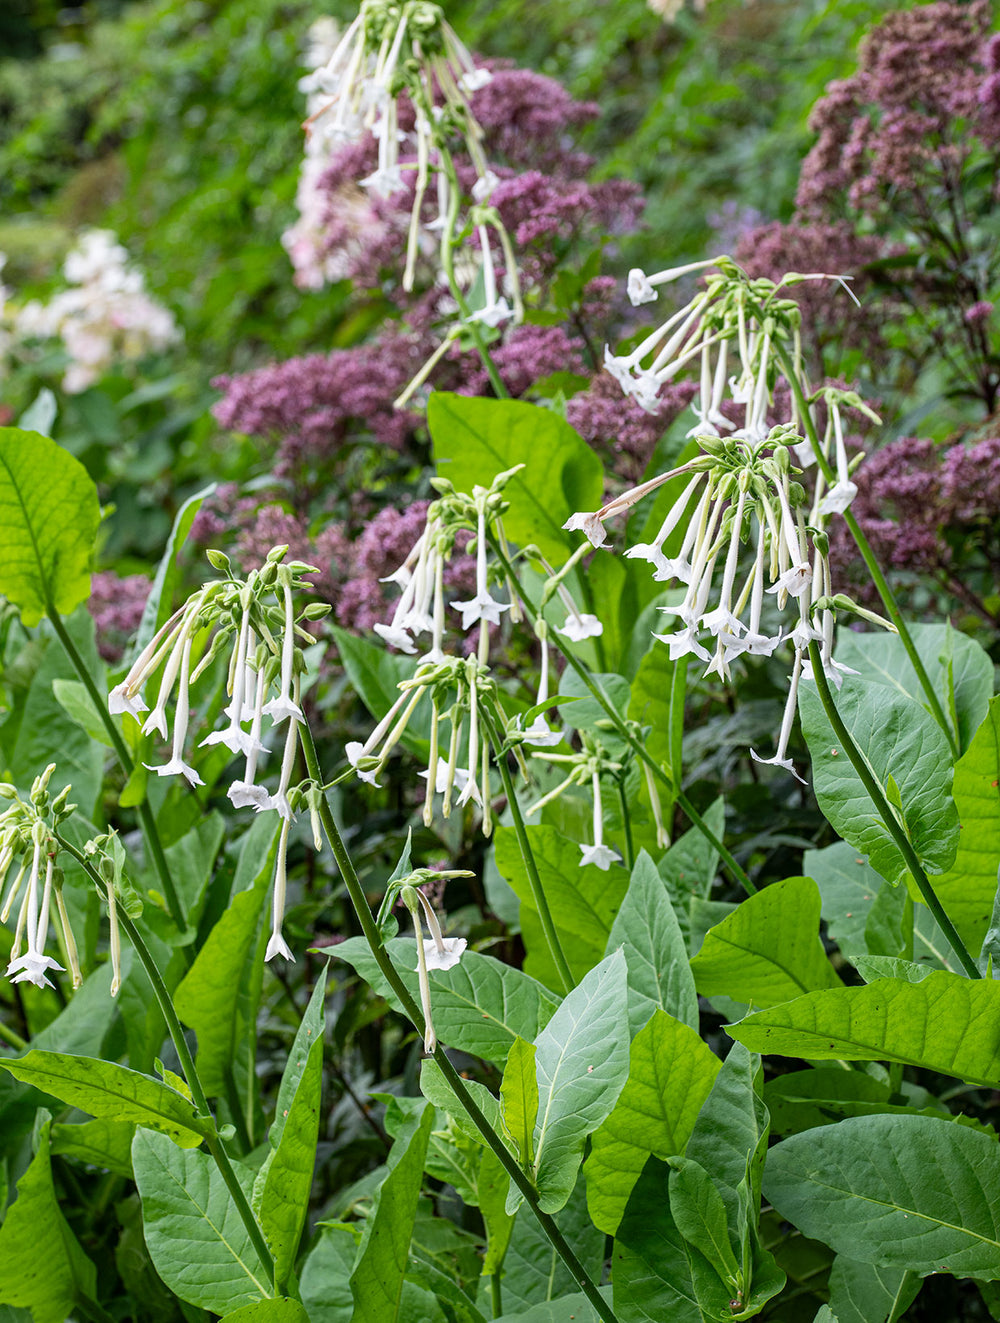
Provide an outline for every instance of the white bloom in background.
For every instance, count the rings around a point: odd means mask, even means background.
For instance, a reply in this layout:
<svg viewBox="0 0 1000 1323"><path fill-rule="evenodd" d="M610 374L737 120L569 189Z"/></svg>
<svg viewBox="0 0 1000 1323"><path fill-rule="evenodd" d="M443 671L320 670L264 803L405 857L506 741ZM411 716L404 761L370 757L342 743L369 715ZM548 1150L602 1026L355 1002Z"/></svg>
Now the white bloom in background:
<svg viewBox="0 0 1000 1323"><path fill-rule="evenodd" d="M574 608L568 612L566 620L562 626L557 626L556 630L575 643L588 638L601 636L603 632L603 624L595 614L579 612Z"/></svg>
<svg viewBox="0 0 1000 1323"><path fill-rule="evenodd" d="M119 363L134 361L175 344L181 336L171 314L147 295L141 273L126 266L127 254L110 231L94 230L82 233L75 249L68 254L62 271L73 288L55 294L46 306L32 300L22 308L14 323L15 334L21 339L60 338L70 361L62 383L69 393L82 392Z"/></svg>
<svg viewBox="0 0 1000 1323"><path fill-rule="evenodd" d="M580 867L592 864L605 871L609 869L611 864L620 861L621 855L603 843L603 810L599 772L595 770L592 775L593 811L593 829L594 841L592 845L580 845L581 854Z"/></svg>

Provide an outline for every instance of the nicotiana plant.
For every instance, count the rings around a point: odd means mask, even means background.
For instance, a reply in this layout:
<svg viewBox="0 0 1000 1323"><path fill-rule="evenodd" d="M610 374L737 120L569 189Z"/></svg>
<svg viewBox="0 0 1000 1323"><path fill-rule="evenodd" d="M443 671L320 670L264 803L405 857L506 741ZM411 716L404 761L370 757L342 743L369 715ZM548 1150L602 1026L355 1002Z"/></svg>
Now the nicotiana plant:
<svg viewBox="0 0 1000 1323"><path fill-rule="evenodd" d="M0 567L6 669L34 677L1 726L0 919L11 927L0 1061L4 1147L0 1306L40 1321L121 1317L559 1323L570 1320L900 1319L933 1275L964 1280L994 1310L1000 1273L1000 1154L987 1107L1000 1078L994 960L1000 953L1000 715L989 654L946 624L913 626L903 616L852 507L858 492L844 417L878 415L856 391L809 379L794 292L836 277L808 271L766 281L724 257L627 279L638 308L697 275L697 292L605 363L622 390L649 410L677 373L694 368L693 423L679 450L624 487L553 406L431 392L426 417L438 474L390 574L391 603L366 638L326 625L312 565L277 544L246 574L213 549L212 572L178 600L177 557L204 493L180 510L130 654L109 676L83 612L101 514L96 487L70 453L36 431L0 430ZM441 180L441 265L463 329L480 323L452 272L461 206L447 151L456 134L474 161L477 135L467 96L482 77L434 5L366 3L315 80L336 134L375 129L380 161L369 190L414 175L413 252L424 255L423 192ZM725 805L707 803L685 762L690 694L704 684L732 693L767 676L776 692L773 749L746 749L746 778L817 819L799 873L775 878L727 842ZM319 1205L313 1185L336 1145L322 1098L328 1065L381 1018L405 1067L381 1090L335 1071L385 1159ZM853 539L879 609L838 592L828 550L840 532ZM359 739L331 740L328 711L348 682L371 715ZM268 1032L296 1012L275 1097L261 1091ZM405 841L394 870L365 854L365 829ZM111 1288L106 1219L112 1200L122 1229L113 1258L124 1289ZM355 935L325 945L314 931L330 911ZM493 923L453 899L482 884ZM501 305L479 237L484 308ZM422 116L402 131L395 99L404 89ZM492 382L491 343L472 337ZM332 637L345 678L327 669ZM296 1006L300 970L312 995Z"/></svg>

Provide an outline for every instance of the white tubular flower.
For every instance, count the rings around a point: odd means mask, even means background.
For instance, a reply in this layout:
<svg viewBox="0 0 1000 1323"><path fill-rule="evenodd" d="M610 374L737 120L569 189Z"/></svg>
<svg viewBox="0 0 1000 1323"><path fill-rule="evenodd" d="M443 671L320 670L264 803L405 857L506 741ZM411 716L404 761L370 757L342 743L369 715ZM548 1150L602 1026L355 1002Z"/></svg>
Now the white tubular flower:
<svg viewBox="0 0 1000 1323"><path fill-rule="evenodd" d="M603 624L596 615L589 613L582 613L574 608L567 613L567 619L561 627L555 627L557 631L574 642L580 642L588 638L601 636L603 632Z"/></svg>
<svg viewBox="0 0 1000 1323"><path fill-rule="evenodd" d="M458 964L461 956L467 946L467 940L463 938L444 938L436 914L423 892L417 887L416 892L431 934L431 939L423 942L426 965L428 969L448 970Z"/></svg>
<svg viewBox="0 0 1000 1323"><path fill-rule="evenodd" d="M504 297L498 298L497 292L495 266L489 241L488 228L484 225L477 226L480 243L485 302L483 307L469 314L466 320L480 322L492 327L496 327L515 315Z"/></svg>
<svg viewBox="0 0 1000 1323"><path fill-rule="evenodd" d="M246 662L249 637L249 613L244 607L232 671L231 702L226 710L230 717L230 725L223 730L211 732L201 743L199 747L223 743L234 753L249 753L249 740L241 725L244 711L244 700L247 678Z"/></svg>
<svg viewBox="0 0 1000 1323"><path fill-rule="evenodd" d="M280 694L264 706L264 714L271 717L272 723L276 725L289 718L297 722L305 721L299 703L293 700L292 695L295 631L294 608L290 576L286 571L282 576L285 614L282 647Z"/></svg>
<svg viewBox="0 0 1000 1323"><path fill-rule="evenodd" d="M626 558L645 560L654 566L654 577L659 581L664 581L677 576L678 561L667 559L662 550L663 545L685 514L695 490L705 477L704 473L699 472L694 475L663 521L653 543L649 544L637 544L624 552Z"/></svg>
<svg viewBox="0 0 1000 1323"><path fill-rule="evenodd" d="M611 864L620 861L621 857L619 853L603 844L603 810L599 774L596 770L592 776L593 806L593 829L594 841L592 845L580 845L581 853L580 867L592 864L605 871L609 869Z"/></svg>
<svg viewBox="0 0 1000 1323"><path fill-rule="evenodd" d="M246 749L246 762L243 779L231 784L227 793L235 808L253 807L257 811L261 811L267 807L270 798L266 788L255 783L258 758L264 747L260 739L264 701L267 685L264 666L257 672L254 709L251 729Z"/></svg>
<svg viewBox="0 0 1000 1323"><path fill-rule="evenodd" d="M27 948L23 955L13 955L5 973L12 983L31 982L40 988L54 986L46 974L51 970L61 971L63 967L55 960L45 955L44 948L48 933L53 874L53 859L51 854L47 855L45 880L40 903L38 899L42 845L42 833L36 830L30 878L22 910L26 926ZM21 924L19 919L15 950L19 945Z"/></svg>
<svg viewBox="0 0 1000 1323"><path fill-rule="evenodd" d="M751 759L763 765L773 765L782 767L789 771L803 784L808 784L795 770L793 762L787 755L787 747L790 737L796 711L797 691L803 664L803 655L801 649L796 649L792 673L778 741L776 753L769 759L762 758L751 748Z"/></svg>
<svg viewBox="0 0 1000 1323"><path fill-rule="evenodd" d="M543 712L539 712L530 725L523 731L523 741L528 744L543 747L556 745L562 741L563 735L561 731L553 730L547 723ZM534 707L549 699L549 655L547 639L547 626L545 621L540 619L535 629L541 644L541 661L539 682Z"/></svg>
<svg viewBox="0 0 1000 1323"><path fill-rule="evenodd" d="M175 711L171 759L163 766L144 764L148 770L154 770L159 776L183 775L193 787L204 784L201 778L194 769L183 761L183 748L189 720L189 678L191 643L191 638L189 633L184 642L181 652L179 685Z"/></svg>
<svg viewBox="0 0 1000 1323"><path fill-rule="evenodd" d="M638 268L634 268L629 271L627 283L627 293L631 303L635 307L654 301L658 298L658 293L642 270Z"/></svg>
<svg viewBox="0 0 1000 1323"><path fill-rule="evenodd" d="M293 962L295 959L282 934L282 928L286 898L286 869L287 845L290 826L290 820L286 818L282 825L278 846L272 900L272 929L265 954L265 960L269 961L278 955ZM295 730L295 723L292 723L291 730Z"/></svg>
<svg viewBox="0 0 1000 1323"><path fill-rule="evenodd" d="M754 655L771 656L782 640L781 630L774 636L768 636L762 633L760 627L764 589L766 528L763 520L758 520L757 550L754 567L751 573L750 604L750 619L746 635L739 642L739 647L731 652L730 657L738 652L746 652Z"/></svg>
<svg viewBox="0 0 1000 1323"><path fill-rule="evenodd" d="M130 714L138 723L141 719L140 714L149 711L148 706L143 700L141 694L130 694L125 681L114 687L109 693L109 711L111 715Z"/></svg>
<svg viewBox="0 0 1000 1323"><path fill-rule="evenodd" d="M437 759L434 786L434 793L443 795L448 788L450 783L460 791L463 790L468 781L468 771L457 766L452 773L448 761L440 756ZM424 779L429 779L429 770L425 770L417 774Z"/></svg>
<svg viewBox="0 0 1000 1323"><path fill-rule="evenodd" d="M294 817L289 803L288 796L298 743L298 722L294 720L288 724L278 788L275 794L269 798L266 807L275 809L286 822L290 822ZM299 683L296 679L296 690Z"/></svg>
<svg viewBox="0 0 1000 1323"><path fill-rule="evenodd" d="M837 481L820 503L818 513L822 516L844 512L850 505L857 494L857 486L850 478L849 466L839 405L836 400L830 400L828 405L834 438L835 458Z"/></svg>
<svg viewBox="0 0 1000 1323"><path fill-rule="evenodd" d="M477 502L477 591L474 598L464 602L453 602L453 607L462 613L462 629L466 631L474 624L483 621L492 624L499 624L502 612L510 609L510 604L497 602L489 592L488 585L486 543L486 519L485 494Z"/></svg>
<svg viewBox="0 0 1000 1323"><path fill-rule="evenodd" d="M561 526L568 531L583 531L591 543L596 548L608 545L607 534L598 512L576 512Z"/></svg>
<svg viewBox="0 0 1000 1323"><path fill-rule="evenodd" d="M166 739L168 734L166 715L166 708L181 666L181 661L187 647L189 656L190 633L193 623L193 615L182 627L175 641L164 671L155 705L142 727L142 733L148 735L155 730L159 732L162 738Z"/></svg>

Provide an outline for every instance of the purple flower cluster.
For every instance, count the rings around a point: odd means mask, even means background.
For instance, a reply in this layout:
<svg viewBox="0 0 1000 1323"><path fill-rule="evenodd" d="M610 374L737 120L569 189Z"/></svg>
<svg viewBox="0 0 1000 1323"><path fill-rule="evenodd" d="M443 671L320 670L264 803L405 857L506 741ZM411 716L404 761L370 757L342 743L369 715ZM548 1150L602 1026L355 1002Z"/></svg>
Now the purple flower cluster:
<svg viewBox="0 0 1000 1323"><path fill-rule="evenodd" d="M144 575L132 575L121 577L111 571L95 573L92 577L88 608L95 622L95 634L99 654L107 662L113 664L120 661L130 640L138 627L150 590L150 581Z"/></svg>
<svg viewBox="0 0 1000 1323"><path fill-rule="evenodd" d="M660 391L657 413L651 414L640 408L634 399L624 394L618 382L606 370L594 377L588 389L572 397L566 404L566 419L594 449L603 454L610 453L619 458L615 468L630 483L638 482L645 471L657 443L667 428L690 403L697 391L696 382L685 380L671 383Z"/></svg>
<svg viewBox="0 0 1000 1323"><path fill-rule="evenodd" d="M987 73L983 62L984 50L995 63L995 45L986 46L992 15L988 0L967 4L940 1L889 14L862 43L857 74L831 85L811 115L810 126L819 136L802 167L797 198L799 209L813 216L839 214L845 195L851 206L864 212L880 209L891 192L896 206L900 195L917 191L927 170L948 174L960 170L970 148L962 128L987 128L995 72Z"/></svg>

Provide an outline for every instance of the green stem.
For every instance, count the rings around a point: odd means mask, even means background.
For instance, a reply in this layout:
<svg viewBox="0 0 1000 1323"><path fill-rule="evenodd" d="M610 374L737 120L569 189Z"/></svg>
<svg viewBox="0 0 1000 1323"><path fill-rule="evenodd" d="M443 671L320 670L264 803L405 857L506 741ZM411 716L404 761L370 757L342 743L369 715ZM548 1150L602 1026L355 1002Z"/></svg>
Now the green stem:
<svg viewBox="0 0 1000 1323"><path fill-rule="evenodd" d="M593 678L589 670L562 642L558 634L552 633L550 640L581 679L590 693L602 707L621 737L667 789L670 795L694 827L699 831L718 854L723 865L734 881L750 895L755 894L757 889L722 841L718 839L673 778L648 752L642 742L637 739L602 688ZM528 619L534 625L539 613L520 584L518 591ZM508 575L513 579L513 568L496 541L491 541L493 550Z"/></svg>
<svg viewBox="0 0 1000 1323"><path fill-rule="evenodd" d="M563 984L563 992L568 993L575 987L575 981L562 948L543 888L536 863L505 756L501 751L502 742L492 720L482 713L483 720L493 745L494 760L499 769L531 891L533 904L539 916L550 954Z"/></svg>
<svg viewBox="0 0 1000 1323"><path fill-rule="evenodd" d="M120 905L117 909L117 919L133 946L147 975L164 1019L184 1076L190 1088L193 1103L198 1114L215 1121L170 994L163 980L155 960L135 924ZM274 1284L274 1259L218 1133L204 1137L209 1151L232 1197L237 1210L266 1273ZM88 858L64 837L56 833L59 844L76 858L103 895L107 889Z"/></svg>
<svg viewBox="0 0 1000 1323"><path fill-rule="evenodd" d="M126 776L131 776L134 769L132 757L108 708L107 696L101 693L66 628L61 616L52 603L48 603L46 608L49 619L70 661L87 691L95 709L107 732L119 762ZM144 839L156 870L170 915L182 934L187 930L186 915L167 862L153 812L148 800L144 798L138 809ZM182 948L189 963L190 958L186 948Z"/></svg>
<svg viewBox="0 0 1000 1323"><path fill-rule="evenodd" d="M688 659L684 655L675 664L671 680L670 704L668 722L668 738L670 754L670 770L675 785L679 787L682 783L683 738L688 667Z"/></svg>
<svg viewBox="0 0 1000 1323"><path fill-rule="evenodd" d="M442 1046L438 1045L432 1055L467 1114L523 1196L545 1235L604 1323L618 1323L616 1316L565 1239L552 1217L540 1209L536 1190L480 1109ZM389 957L354 866L326 798L322 796L319 806L320 818L343 881L374 959L407 1017L421 1033L424 1029L423 1017ZM324 783L309 725L302 725L301 738L308 774L318 784Z"/></svg>
<svg viewBox="0 0 1000 1323"><path fill-rule="evenodd" d="M28 1047L28 1043L5 1024L0 1019L0 1038L10 1046L19 1051L23 1051Z"/></svg>
<svg viewBox="0 0 1000 1323"><path fill-rule="evenodd" d="M635 854L630 815L624 783L618 782L618 791L623 824L625 844L625 860L626 866L630 872L634 866L635 860Z"/></svg>
<svg viewBox="0 0 1000 1323"><path fill-rule="evenodd" d="M500 1271L498 1270L490 1274L490 1285L492 1314L494 1319L499 1319L502 1314L502 1300L501 1277Z"/></svg>
<svg viewBox="0 0 1000 1323"><path fill-rule="evenodd" d="M809 642L809 655L818 694L828 720L856 771L881 819L896 845L924 900L969 977L979 979L981 975L976 963L941 904L925 871L862 751L858 747L839 714L825 675L820 649L815 640Z"/></svg>
<svg viewBox="0 0 1000 1323"><path fill-rule="evenodd" d="M851 509L846 509L842 516L856 544L889 617L896 629L923 690L929 709L946 736L955 759L959 758L960 750L957 740L910 633L906 622L867 538ZM822 446L791 357L779 339L775 339L773 347L796 401L806 434L812 446L818 466L831 488L836 482L836 475L823 451Z"/></svg>

